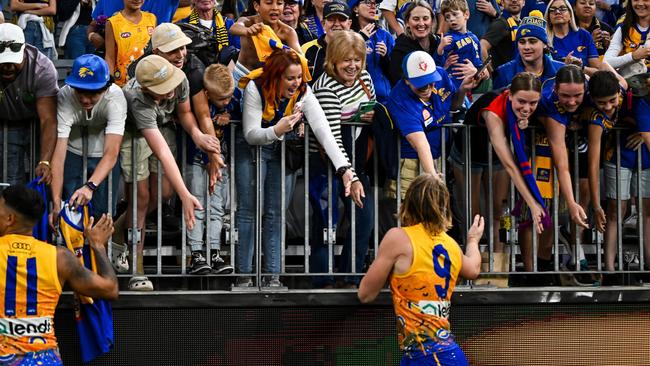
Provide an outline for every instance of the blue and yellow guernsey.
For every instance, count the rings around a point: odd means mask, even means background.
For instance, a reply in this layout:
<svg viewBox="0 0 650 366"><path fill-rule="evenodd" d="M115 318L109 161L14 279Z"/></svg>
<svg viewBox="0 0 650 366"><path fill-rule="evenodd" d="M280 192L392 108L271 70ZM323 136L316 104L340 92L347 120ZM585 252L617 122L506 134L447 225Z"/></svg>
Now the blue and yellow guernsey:
<svg viewBox="0 0 650 366"><path fill-rule="evenodd" d="M444 232L433 235L427 232L422 224L402 228L410 239L413 250L413 258L411 266L408 272L399 275L393 274L391 278L390 285L397 320L398 340L401 349L405 351L411 351L423 348L425 343L436 342L441 338L440 334L449 335L450 324L448 319L451 307L450 301L462 264L463 253L456 241Z"/></svg>
<svg viewBox="0 0 650 366"><path fill-rule="evenodd" d="M12 235L0 236L0 359L13 355L22 355L26 353L58 348L54 330L54 313L62 290L57 271L57 248L47 243L38 240L30 236Z"/></svg>

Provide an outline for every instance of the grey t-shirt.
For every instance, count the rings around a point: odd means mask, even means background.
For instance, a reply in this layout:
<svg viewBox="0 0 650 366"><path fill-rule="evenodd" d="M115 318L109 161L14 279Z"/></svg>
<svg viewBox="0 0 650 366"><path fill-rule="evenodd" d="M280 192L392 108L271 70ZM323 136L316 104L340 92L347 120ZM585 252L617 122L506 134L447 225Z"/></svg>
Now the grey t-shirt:
<svg viewBox="0 0 650 366"><path fill-rule="evenodd" d="M66 84L60 91L58 97L57 119L58 117L57 132L57 138L68 138L68 150L78 155L83 155L82 127L88 127L88 157L99 158L103 157L105 134L123 135L127 110L126 100L119 86L113 83L90 112L85 111L80 104L72 88Z"/></svg>
<svg viewBox="0 0 650 366"><path fill-rule="evenodd" d="M142 92L140 86L134 77L122 88L127 101L128 106L127 125L132 129L134 125L137 130L157 128L161 127L173 121L173 117L177 107L178 103L187 101L189 97L189 84L186 78L183 81L175 90L175 94L173 98L156 103L156 101L148 95Z"/></svg>
<svg viewBox="0 0 650 366"><path fill-rule="evenodd" d="M5 90L1 93L0 108L0 119L11 121L16 121L37 118L36 98L56 96L59 89L57 83L58 75L55 67L51 60L41 53L34 47L25 43L25 63L23 68L13 82L5 87L0 85Z"/></svg>

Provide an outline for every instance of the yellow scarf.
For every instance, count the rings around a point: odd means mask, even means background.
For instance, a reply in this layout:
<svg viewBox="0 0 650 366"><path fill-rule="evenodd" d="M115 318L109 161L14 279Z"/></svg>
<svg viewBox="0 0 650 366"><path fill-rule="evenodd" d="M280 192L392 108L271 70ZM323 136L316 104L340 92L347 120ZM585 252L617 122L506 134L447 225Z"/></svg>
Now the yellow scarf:
<svg viewBox="0 0 650 366"><path fill-rule="evenodd" d="M273 51L277 49L285 49L296 54L299 58L301 63L303 79L305 83L311 81L311 75L309 71L307 60L302 54L288 47L283 45L280 39L268 25L264 25L261 32L251 37L253 42L259 59L263 63ZM261 91L260 93L264 101L263 120L269 123L273 123L276 113L276 99L268 100ZM263 74L263 68L258 68L241 78L238 85L240 89L245 89L248 83L257 79ZM300 90L297 90L291 98L283 112L283 116L292 114L293 109L301 94Z"/></svg>

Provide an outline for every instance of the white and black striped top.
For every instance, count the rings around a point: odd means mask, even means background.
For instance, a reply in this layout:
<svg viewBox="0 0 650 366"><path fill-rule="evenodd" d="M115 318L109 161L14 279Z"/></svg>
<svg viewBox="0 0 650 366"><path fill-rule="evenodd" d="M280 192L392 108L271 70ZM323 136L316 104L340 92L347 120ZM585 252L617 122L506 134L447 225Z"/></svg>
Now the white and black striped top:
<svg viewBox="0 0 650 366"><path fill-rule="evenodd" d="M341 122L346 122L351 120L358 110L360 103L376 99L374 88L370 75L366 70L363 70L359 78L365 85L370 95L365 91L360 81L355 82L352 86L346 86L325 72L313 85L313 91L323 110L329 123L333 135L339 147L344 154L349 159L343 145L341 129ZM317 141L310 134L310 152L318 152L320 147Z"/></svg>

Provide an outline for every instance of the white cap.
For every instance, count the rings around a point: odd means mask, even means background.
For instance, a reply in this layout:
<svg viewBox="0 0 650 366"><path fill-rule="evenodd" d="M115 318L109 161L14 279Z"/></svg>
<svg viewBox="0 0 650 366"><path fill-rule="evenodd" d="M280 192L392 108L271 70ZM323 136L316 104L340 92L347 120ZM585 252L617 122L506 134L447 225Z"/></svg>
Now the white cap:
<svg viewBox="0 0 650 366"><path fill-rule="evenodd" d="M438 81L442 78L439 72L437 72L436 65L431 55L423 51L415 51L408 54L403 61L402 66L404 78L408 80L415 88L420 88Z"/></svg>
<svg viewBox="0 0 650 366"><path fill-rule="evenodd" d="M0 24L0 45L5 45L4 51L0 55L0 64L5 63L10 63L19 64L23 62L24 55L25 41L23 30L17 25L10 23ZM22 44L20 48L17 52L12 51L9 46L14 43Z"/></svg>

